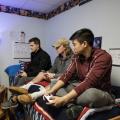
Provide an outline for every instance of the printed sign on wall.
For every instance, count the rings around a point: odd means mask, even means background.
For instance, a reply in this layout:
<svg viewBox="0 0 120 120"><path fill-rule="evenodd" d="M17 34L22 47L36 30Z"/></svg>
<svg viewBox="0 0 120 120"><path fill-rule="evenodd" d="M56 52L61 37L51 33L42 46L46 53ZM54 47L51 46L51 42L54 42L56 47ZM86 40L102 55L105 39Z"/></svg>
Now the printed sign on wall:
<svg viewBox="0 0 120 120"><path fill-rule="evenodd" d="M110 48L109 51L110 55L111 53L113 64L113 66L120 66L120 48Z"/></svg>
<svg viewBox="0 0 120 120"><path fill-rule="evenodd" d="M13 49L14 53L13 51L13 58L16 59L30 59L30 55L31 51L30 52L29 44L28 43L20 42L15 42L13 46L15 47L13 47L14 51Z"/></svg>

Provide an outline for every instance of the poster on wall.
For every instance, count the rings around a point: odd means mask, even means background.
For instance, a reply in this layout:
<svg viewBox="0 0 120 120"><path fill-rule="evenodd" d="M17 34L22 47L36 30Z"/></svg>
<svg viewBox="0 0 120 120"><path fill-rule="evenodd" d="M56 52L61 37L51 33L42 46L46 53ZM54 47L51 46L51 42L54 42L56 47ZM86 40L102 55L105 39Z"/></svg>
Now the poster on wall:
<svg viewBox="0 0 120 120"><path fill-rule="evenodd" d="M14 40L13 45L13 58L16 59L30 59L30 55L31 51L29 45L29 43L26 43L26 39L25 41L26 37L26 33L23 31L11 31L10 34L11 39Z"/></svg>
<svg viewBox="0 0 120 120"><path fill-rule="evenodd" d="M93 44L94 48L101 48L102 44L102 37L101 36L99 37L95 37L94 42Z"/></svg>
<svg viewBox="0 0 120 120"><path fill-rule="evenodd" d="M21 31L20 34L19 38L19 42L24 42L25 44L25 39L26 35L24 31Z"/></svg>
<svg viewBox="0 0 120 120"><path fill-rule="evenodd" d="M113 66L120 66L120 48L109 48L109 52L112 57L112 62Z"/></svg>
<svg viewBox="0 0 120 120"><path fill-rule="evenodd" d="M30 55L31 51L29 47L29 43L19 42L15 42L13 46L13 58L16 59L30 59Z"/></svg>

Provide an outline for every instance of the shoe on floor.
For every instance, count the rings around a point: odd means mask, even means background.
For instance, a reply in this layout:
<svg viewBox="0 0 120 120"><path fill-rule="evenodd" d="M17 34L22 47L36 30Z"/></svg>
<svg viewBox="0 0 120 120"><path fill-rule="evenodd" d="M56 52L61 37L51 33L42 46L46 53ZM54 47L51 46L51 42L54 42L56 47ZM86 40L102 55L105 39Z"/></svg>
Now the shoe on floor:
<svg viewBox="0 0 120 120"><path fill-rule="evenodd" d="M13 86L8 88L10 92L11 92L15 94L28 94L28 90L24 88L16 87Z"/></svg>
<svg viewBox="0 0 120 120"><path fill-rule="evenodd" d="M34 102L34 101L30 95L28 94L25 94L17 96L17 100L22 104L29 104Z"/></svg>
<svg viewBox="0 0 120 120"><path fill-rule="evenodd" d="M82 110L83 110L83 107L79 105L74 105L70 106L66 111L66 114L69 120L73 120L77 119L77 118Z"/></svg>
<svg viewBox="0 0 120 120"><path fill-rule="evenodd" d="M1 108L5 110L11 108L16 108L18 105L18 103L15 103L11 101L5 101L7 102L3 102L1 105Z"/></svg>

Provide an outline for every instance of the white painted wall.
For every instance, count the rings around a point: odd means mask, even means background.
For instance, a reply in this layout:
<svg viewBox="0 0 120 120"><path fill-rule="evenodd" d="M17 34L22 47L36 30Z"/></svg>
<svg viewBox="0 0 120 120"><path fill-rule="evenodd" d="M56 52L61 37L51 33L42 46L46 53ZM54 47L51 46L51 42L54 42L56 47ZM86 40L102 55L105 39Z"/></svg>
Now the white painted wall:
<svg viewBox="0 0 120 120"><path fill-rule="evenodd" d="M49 41L50 44L57 39L63 36L67 37L68 39L72 34L72 33L79 29L84 28L84 27L89 28L94 32L95 36L102 36L103 38L102 48L107 50L108 52L109 48L115 48L113 47L120 48L120 36L119 38L120 32L120 15L119 13L120 9L119 4L120 6L120 0L94 0L90 2L79 7L80 6L77 6L61 14L56 16L48 21L47 24L47 29L48 29L47 33L47 37L49 37L45 40ZM120 67L113 67L112 76L112 84L116 85L120 85L120 76L119 71L120 73ZM48 51L51 53L53 53L53 49L52 48ZM54 54L51 54L53 59L55 57Z"/></svg>
<svg viewBox="0 0 120 120"><path fill-rule="evenodd" d="M13 60L12 59L11 54L12 56L12 50L11 52L12 45L11 43L15 37L14 38L12 33L23 30L27 33L27 39L31 38L32 36L36 36L41 38L44 47L47 52L50 53L53 61L56 56L56 53L54 49L50 46L54 43L53 42L62 37L66 37L69 38L72 34L74 32L79 29L84 28L84 27L89 28L94 32L95 36L102 36L103 38L102 48L107 50L108 52L109 48L120 48L119 31L120 33L120 15L119 13L120 9L119 4L120 6L120 0L94 0L90 2L81 6L77 6L61 14L54 17L47 21L42 20L33 18L23 17L15 15L0 13L0 59L1 57L0 66L1 66L0 71L0 77L3 82L3 80L5 81L6 79L4 74L3 76L3 71L7 65L11 64ZM120 73L120 68L118 67L113 67L112 76L112 84L120 86L120 76L119 71ZM11 36L9 36L10 31L11 32ZM11 41L10 37L13 37ZM2 49L4 51L4 55L2 51ZM1 38L2 35L2 40Z"/></svg>
<svg viewBox="0 0 120 120"><path fill-rule="evenodd" d="M26 43L30 38L34 37L37 37L41 39L41 43L43 48L44 49L46 45L46 40L44 39L45 33L44 35L44 30L45 20L41 20L36 18L25 17L12 14L2 13L0 13L0 80L2 84L4 84L8 85L8 78L5 72L4 71L6 67L15 63L18 63L18 60L14 60L13 57L13 42L18 40L19 38L20 32L23 31L26 33Z"/></svg>

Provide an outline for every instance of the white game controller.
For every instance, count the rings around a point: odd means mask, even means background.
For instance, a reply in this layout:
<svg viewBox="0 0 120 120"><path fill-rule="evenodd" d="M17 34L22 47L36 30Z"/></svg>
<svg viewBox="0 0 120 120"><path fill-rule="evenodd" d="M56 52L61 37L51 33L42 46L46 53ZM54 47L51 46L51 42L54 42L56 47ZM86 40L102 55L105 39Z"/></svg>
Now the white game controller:
<svg viewBox="0 0 120 120"><path fill-rule="evenodd" d="M45 100L48 102L52 101L51 100L51 97L53 97L52 93L51 95L44 95L43 98Z"/></svg>

